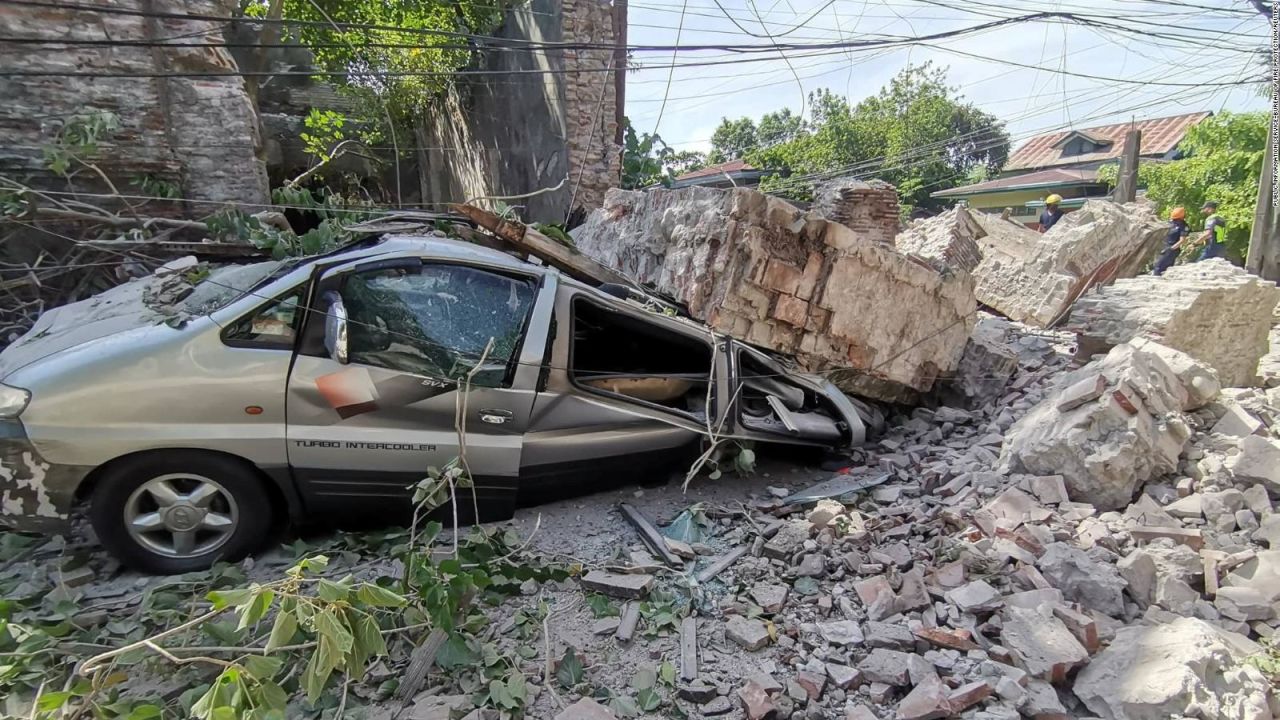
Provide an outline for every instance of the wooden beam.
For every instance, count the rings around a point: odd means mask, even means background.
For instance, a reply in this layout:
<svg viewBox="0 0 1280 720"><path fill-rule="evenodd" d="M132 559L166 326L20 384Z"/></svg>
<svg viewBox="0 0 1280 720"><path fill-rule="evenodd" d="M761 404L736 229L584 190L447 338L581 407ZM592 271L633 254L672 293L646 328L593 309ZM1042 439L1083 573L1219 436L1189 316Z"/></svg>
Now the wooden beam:
<svg viewBox="0 0 1280 720"><path fill-rule="evenodd" d="M635 283L624 275L584 255L575 248L565 245L518 221L504 219L491 212L475 206L466 204L453 204L451 208L467 217L479 226L487 230L519 251L532 255L577 279L597 285L609 283L635 287Z"/></svg>

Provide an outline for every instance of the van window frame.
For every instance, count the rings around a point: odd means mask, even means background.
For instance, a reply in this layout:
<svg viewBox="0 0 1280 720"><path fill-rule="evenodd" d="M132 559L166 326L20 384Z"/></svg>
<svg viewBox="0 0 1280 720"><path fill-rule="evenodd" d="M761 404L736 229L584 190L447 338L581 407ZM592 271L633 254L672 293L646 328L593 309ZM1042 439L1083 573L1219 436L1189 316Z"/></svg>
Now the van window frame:
<svg viewBox="0 0 1280 720"><path fill-rule="evenodd" d="M226 346L239 348L280 350L292 352L297 348L302 335L303 317L306 313L306 304L308 296L307 287L310 283L308 279L255 306L228 323L220 332L220 340ZM288 343L263 339L248 339L231 337L232 332L243 322L250 319L267 309L287 299L292 296L297 296L296 310L291 325L293 336Z"/></svg>

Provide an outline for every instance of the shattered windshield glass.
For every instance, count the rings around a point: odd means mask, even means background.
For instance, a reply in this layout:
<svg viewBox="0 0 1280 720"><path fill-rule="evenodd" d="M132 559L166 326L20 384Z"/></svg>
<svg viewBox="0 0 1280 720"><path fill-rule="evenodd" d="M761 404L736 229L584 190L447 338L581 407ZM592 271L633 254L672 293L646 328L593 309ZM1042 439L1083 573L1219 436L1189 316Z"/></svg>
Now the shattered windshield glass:
<svg viewBox="0 0 1280 720"><path fill-rule="evenodd" d="M286 261L270 261L244 265L231 265L212 269L206 277L198 281L191 293L182 300L182 308L192 314L205 314L219 309L239 298L254 291L290 271L300 262L299 258Z"/></svg>

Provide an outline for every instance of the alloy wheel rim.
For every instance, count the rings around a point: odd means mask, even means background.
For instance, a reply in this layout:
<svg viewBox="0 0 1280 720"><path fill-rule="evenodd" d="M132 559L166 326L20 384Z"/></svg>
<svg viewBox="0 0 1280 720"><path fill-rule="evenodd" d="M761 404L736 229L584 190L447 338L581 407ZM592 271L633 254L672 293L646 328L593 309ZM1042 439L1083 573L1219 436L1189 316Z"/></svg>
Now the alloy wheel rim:
<svg viewBox="0 0 1280 720"><path fill-rule="evenodd" d="M238 508L232 495L220 483L201 475L189 473L172 473L151 478L133 491L125 503L124 512L125 527L134 540L149 550L166 557L187 558L205 554L218 548L229 540L238 525Z"/></svg>

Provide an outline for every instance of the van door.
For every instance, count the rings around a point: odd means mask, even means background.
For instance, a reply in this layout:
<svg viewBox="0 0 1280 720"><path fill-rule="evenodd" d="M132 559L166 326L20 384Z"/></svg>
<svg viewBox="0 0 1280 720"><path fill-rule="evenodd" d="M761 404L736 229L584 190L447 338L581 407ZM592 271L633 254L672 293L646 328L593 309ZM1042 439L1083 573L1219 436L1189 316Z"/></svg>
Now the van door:
<svg viewBox="0 0 1280 720"><path fill-rule="evenodd" d="M481 266L414 258L366 261L328 269L316 285L301 347L290 374L287 400L289 461L308 510L345 515L375 511L381 520L407 518L412 487L427 475L428 466L440 467L459 455L458 414L465 412L466 458L475 486L474 500L464 491L458 492L460 518L472 519L474 507L482 519L508 518L514 509L523 438L534 397L545 334L555 295L555 277ZM339 297L347 313L347 362L335 361L324 349L325 311ZM471 375L471 392L460 393L460 385Z"/></svg>

